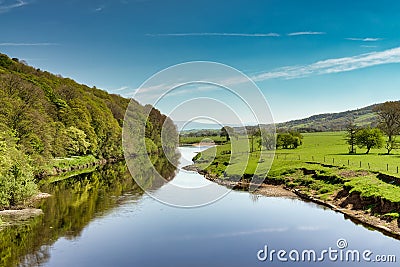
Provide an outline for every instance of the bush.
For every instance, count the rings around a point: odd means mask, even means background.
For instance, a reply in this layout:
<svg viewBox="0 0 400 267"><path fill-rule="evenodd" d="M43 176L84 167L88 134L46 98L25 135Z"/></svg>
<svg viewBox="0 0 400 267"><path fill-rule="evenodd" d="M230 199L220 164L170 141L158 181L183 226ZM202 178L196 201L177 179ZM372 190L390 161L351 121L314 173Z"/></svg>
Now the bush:
<svg viewBox="0 0 400 267"><path fill-rule="evenodd" d="M6 134L0 132L0 208L10 207L20 203L25 199L30 197L37 192L37 186L34 181L34 177L33 170L29 163L28 159L21 151L17 150L15 144L12 143L9 133L7 138Z"/></svg>

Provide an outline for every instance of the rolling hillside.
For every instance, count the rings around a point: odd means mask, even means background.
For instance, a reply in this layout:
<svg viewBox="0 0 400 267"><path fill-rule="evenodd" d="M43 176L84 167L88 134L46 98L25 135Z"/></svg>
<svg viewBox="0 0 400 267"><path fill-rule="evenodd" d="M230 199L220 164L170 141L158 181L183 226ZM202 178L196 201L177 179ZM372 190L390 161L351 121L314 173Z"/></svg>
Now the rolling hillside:
<svg viewBox="0 0 400 267"><path fill-rule="evenodd" d="M297 120L276 124L277 129L288 130L288 129L295 130L302 132L332 131L338 131L345 130L347 125L350 121L354 121L358 126L376 126L376 115L373 111L373 109L377 104L374 105L369 106L359 109L336 113L331 113L315 115L304 119Z"/></svg>

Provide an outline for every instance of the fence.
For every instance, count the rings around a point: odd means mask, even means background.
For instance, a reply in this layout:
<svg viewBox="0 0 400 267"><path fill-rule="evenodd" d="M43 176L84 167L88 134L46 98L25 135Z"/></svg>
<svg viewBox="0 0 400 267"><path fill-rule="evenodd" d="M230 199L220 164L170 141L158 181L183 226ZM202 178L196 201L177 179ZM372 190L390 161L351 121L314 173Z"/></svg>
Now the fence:
<svg viewBox="0 0 400 267"><path fill-rule="evenodd" d="M318 163L340 167L345 167L361 169L374 171L387 172L394 174L399 174L400 158L399 159L399 164L389 163L382 161L378 162L373 160L369 161L365 159L359 160L352 158L351 159L345 156L341 156L327 155L323 156L319 155L313 155L309 156L297 154L275 154L275 158L281 160L299 161L308 162L313 162Z"/></svg>

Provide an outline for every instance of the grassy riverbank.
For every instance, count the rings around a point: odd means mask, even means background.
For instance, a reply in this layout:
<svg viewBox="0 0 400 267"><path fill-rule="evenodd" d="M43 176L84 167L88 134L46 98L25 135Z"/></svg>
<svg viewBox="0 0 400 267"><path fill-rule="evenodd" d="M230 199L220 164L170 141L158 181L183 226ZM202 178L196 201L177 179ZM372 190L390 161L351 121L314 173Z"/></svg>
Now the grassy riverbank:
<svg viewBox="0 0 400 267"><path fill-rule="evenodd" d="M231 155L231 144L229 143L212 148L203 152L195 157L196 167L206 173L209 179L220 181L231 180L240 176L242 181L248 180L254 175L266 178L265 183L269 184L284 185L287 189L295 191L301 196L325 203L346 211L348 215L352 215L365 222L372 221L374 226L378 224L373 218L378 218L381 226L388 228L391 232L400 234L399 228L400 196L400 177L397 171L397 165L400 165L399 159L400 155L396 151L391 155L384 155L384 150L372 150L369 155L362 154L363 150L357 150L361 154L352 155L347 154L348 148L344 139L346 135L342 132L304 134L303 145L297 149L278 149L275 154L269 151L259 151L251 153L247 152L246 139L240 139L234 150L239 151ZM354 215L354 211L362 211L362 217Z"/></svg>

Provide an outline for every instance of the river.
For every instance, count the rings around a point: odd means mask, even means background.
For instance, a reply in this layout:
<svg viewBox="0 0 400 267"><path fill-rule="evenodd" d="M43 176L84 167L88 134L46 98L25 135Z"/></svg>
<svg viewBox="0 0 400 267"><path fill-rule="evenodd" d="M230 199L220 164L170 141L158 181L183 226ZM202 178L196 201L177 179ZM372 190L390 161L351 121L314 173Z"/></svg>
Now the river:
<svg viewBox="0 0 400 267"><path fill-rule="evenodd" d="M318 205L297 199L256 196L245 192L233 191L214 203L196 208L177 208L163 204L144 193L132 180L123 163L104 167L94 172L43 186L42 190L54 195L42 203L43 215L24 225L7 229L1 232L1 263L5 266L86 266L136 266L140 267L153 266L273 266L277 265L310 266L381 266L373 262L345 262L339 258L335 261L328 258L327 253L323 262L311 262L301 261L301 253L305 250L315 250L319 259L320 252L330 247L339 251L358 250L362 253L366 250L373 252L369 258L374 260L376 255L395 255L400 262L400 241L346 219L343 215ZM273 260L260 261L257 256L264 257L266 253L260 252L267 246L269 250L300 251L300 262L294 262L286 255L287 262L280 261L275 253ZM193 172L179 171L171 183L190 185L210 184L203 176ZM184 147L180 149L183 158L191 158L198 149L194 147ZM336 242L341 238L347 248L339 249ZM164 185L155 192L161 194L169 187ZM186 160L182 160L180 165L191 164ZM396 266L396 263L386 263L385 266Z"/></svg>

